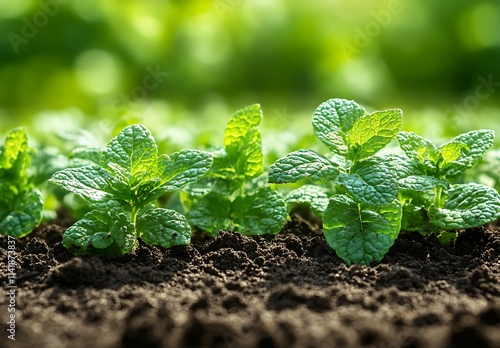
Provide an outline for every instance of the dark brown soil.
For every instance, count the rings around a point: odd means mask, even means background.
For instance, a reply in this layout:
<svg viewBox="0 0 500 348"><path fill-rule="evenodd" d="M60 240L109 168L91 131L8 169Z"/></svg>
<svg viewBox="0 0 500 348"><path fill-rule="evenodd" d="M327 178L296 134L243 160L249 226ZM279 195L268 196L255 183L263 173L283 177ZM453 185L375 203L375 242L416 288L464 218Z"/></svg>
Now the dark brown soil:
<svg viewBox="0 0 500 348"><path fill-rule="evenodd" d="M43 225L27 238L17 241L16 338L15 342L7 338L8 296L0 296L0 309L3 326L0 347L99 347L357 347L426 347L500 347L500 229L491 227L470 230L460 235L454 248L442 248L434 238L425 239L417 235L402 235L382 261L369 267L344 264L327 245L318 226L296 217L287 224L284 234L251 238L224 231L214 241L196 235L191 246L165 249L140 245L134 254L113 260L72 256L60 244L63 227L56 225ZM7 238L1 238L2 287L7 289Z"/></svg>

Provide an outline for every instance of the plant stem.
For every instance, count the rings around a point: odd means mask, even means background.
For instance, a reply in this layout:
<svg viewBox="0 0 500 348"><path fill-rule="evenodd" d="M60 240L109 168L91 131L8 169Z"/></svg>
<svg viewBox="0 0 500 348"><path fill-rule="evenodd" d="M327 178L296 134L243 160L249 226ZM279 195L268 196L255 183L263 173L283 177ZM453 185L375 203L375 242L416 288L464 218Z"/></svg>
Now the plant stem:
<svg viewBox="0 0 500 348"><path fill-rule="evenodd" d="M441 198L442 188L438 186L436 189L434 204L435 207L439 208L441 205Z"/></svg>

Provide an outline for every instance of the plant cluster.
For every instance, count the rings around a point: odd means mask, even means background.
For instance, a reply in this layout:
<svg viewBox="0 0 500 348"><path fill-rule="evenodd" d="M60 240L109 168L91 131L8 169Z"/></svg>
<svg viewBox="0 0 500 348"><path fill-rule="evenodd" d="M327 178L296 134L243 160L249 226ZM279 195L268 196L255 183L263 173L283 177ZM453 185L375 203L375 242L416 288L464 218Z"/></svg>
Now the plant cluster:
<svg viewBox="0 0 500 348"><path fill-rule="evenodd" d="M471 177L470 171L493 144L494 132L489 130L480 130L463 133L440 147L414 133L401 131L403 113L399 108L369 113L356 102L342 99L331 99L321 104L313 114L312 123L314 134L326 148L324 154L308 149L298 150L276 160L266 173L259 126L263 117L260 105L251 105L233 114L225 129L223 146L206 151L196 150L181 150L170 155L160 154L156 142L147 128L137 123L126 127L102 149L93 142L77 146L66 157L45 148L33 159L38 169L30 169L30 153L25 129L16 129L10 132L0 150L0 233L19 237L25 236L40 222L43 203L42 195L36 186L51 176L49 182L61 203L78 208L80 219L63 234L63 245L77 254L118 255L132 251L139 239L148 244L168 247L190 243L192 228L197 228L214 237L222 230L233 230L247 235L274 234L279 232L286 221L289 207L299 203L307 203L315 214L322 218L326 241L345 262L366 264L381 260L402 231L437 235L442 243L453 243L458 230L481 226L500 217L500 195L493 187L463 180ZM275 184L295 183L295 189L282 196ZM479 166L485 176L495 171L491 161ZM398 141L400 150L388 151L388 144ZM493 177L493 185L499 181Z"/></svg>
<svg viewBox="0 0 500 348"><path fill-rule="evenodd" d="M31 160L31 151L28 145L28 138L25 128L16 128L8 133L5 140L4 145L0 146L0 233L15 237L22 237L28 234L40 223L42 218L43 202L42 194L35 186L29 171Z"/></svg>

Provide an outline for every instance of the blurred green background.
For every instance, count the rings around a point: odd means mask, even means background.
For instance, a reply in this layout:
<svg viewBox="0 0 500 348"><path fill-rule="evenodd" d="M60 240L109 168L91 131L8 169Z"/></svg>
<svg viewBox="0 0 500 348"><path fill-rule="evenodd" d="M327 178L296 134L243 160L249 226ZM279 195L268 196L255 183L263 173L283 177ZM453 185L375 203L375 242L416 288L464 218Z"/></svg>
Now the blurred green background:
<svg viewBox="0 0 500 348"><path fill-rule="evenodd" d="M346 1L224 0L197 1L123 0L0 0L0 130L2 134L14 126L25 125L31 134L46 134L69 125L89 128L96 122L103 132L122 123L143 122L162 138L177 144L190 143L196 132L198 138L220 136L231 112L250 104L261 103L265 117L264 127L273 132L292 130L312 134L311 114L321 102L334 97L353 99L370 110L398 107L405 111L404 128L436 138L450 137L475 128L490 128L500 132L500 0L456 0L452 2L397 0Z"/></svg>

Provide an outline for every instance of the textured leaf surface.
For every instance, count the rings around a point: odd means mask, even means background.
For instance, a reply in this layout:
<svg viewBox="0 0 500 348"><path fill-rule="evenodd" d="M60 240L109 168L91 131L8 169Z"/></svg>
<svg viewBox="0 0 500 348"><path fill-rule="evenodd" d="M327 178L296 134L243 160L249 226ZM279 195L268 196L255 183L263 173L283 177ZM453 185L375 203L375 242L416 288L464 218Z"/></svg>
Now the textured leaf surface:
<svg viewBox="0 0 500 348"><path fill-rule="evenodd" d="M348 135L348 146L349 148L347 156L349 159L356 160L364 159L373 155L382 149L394 139L402 125L402 111L398 109L392 109L383 111L375 112L357 119L354 123Z"/></svg>
<svg viewBox="0 0 500 348"><path fill-rule="evenodd" d="M328 205L329 201L327 190L326 188L314 185L304 185L292 191L285 197L285 201L290 204L291 203L305 203L310 205L312 210L316 215L321 217L323 213Z"/></svg>
<svg viewBox="0 0 500 348"><path fill-rule="evenodd" d="M449 186L449 181L443 180L438 179L433 177L416 175L412 175L398 181L399 187L402 190L406 190L417 191L421 192L431 190L437 187L448 188Z"/></svg>
<svg viewBox="0 0 500 348"><path fill-rule="evenodd" d="M95 243L95 247L99 248L104 247L104 239L113 241L110 233L112 222L110 217L107 213L101 212L97 210L93 210L87 214L80 220L67 229L63 235L62 243L66 248L71 249L77 248L77 253L85 252L89 247Z"/></svg>
<svg viewBox="0 0 500 348"><path fill-rule="evenodd" d="M234 220L238 231L246 235L276 234L280 231L286 221L287 211L285 203L282 197L275 191L268 187L255 190L244 196L237 197L233 203L233 211L235 211L236 218Z"/></svg>
<svg viewBox="0 0 500 348"><path fill-rule="evenodd" d="M347 147L346 134L352 127L355 121L365 114L365 110L353 101L341 99L330 99L319 106L314 113L312 122L314 131L318 138L334 153L344 155L347 153Z"/></svg>
<svg viewBox="0 0 500 348"><path fill-rule="evenodd" d="M76 194L92 203L100 202L100 201L112 199L116 195L126 198L128 198L123 196L127 194L128 189L113 176L103 168L98 166L86 166L88 167L71 168L65 169L54 174L50 180L50 182L56 184L69 191Z"/></svg>
<svg viewBox="0 0 500 348"><path fill-rule="evenodd" d="M3 146L0 151L0 169L5 169L7 170L13 168L15 173L21 173L23 170L24 160L28 147L28 140L26 130L22 127L11 130L7 135Z"/></svg>
<svg viewBox="0 0 500 348"><path fill-rule="evenodd" d="M263 172L263 159L261 139L261 135L257 127L260 123L263 117L260 105L256 104L247 107L235 113L227 124L224 137L224 144L228 155L232 160L236 172L248 179L255 178Z"/></svg>
<svg viewBox="0 0 500 348"><path fill-rule="evenodd" d="M150 132L145 126L136 124L127 127L123 130L114 138L109 142L101 157L101 166L109 168L115 173L120 171L115 167L109 165L112 164L119 166L127 176L131 177L135 174L140 173L146 173L155 162L157 154L157 146Z"/></svg>
<svg viewBox="0 0 500 348"><path fill-rule="evenodd" d="M323 181L326 182L333 181L339 172L337 165L313 151L307 150L300 150L291 153L282 158L278 159L269 169L269 182L274 183L286 183L295 182L309 177L313 180Z"/></svg>
<svg viewBox="0 0 500 348"><path fill-rule="evenodd" d="M185 217L181 214L175 211L161 208L153 208L140 213L137 220L137 228L140 238L150 245L159 245L167 248L178 245L186 245L190 243L191 237L191 229Z"/></svg>
<svg viewBox="0 0 500 348"><path fill-rule="evenodd" d="M16 197L14 197L14 203L11 208L4 207L3 209L0 203L0 216L4 216L0 221L0 234L16 237L23 237L31 232L41 221L43 205L43 199L40 191L35 189L25 192L23 192ZM1 210L8 208L4 212Z"/></svg>
<svg viewBox="0 0 500 348"><path fill-rule="evenodd" d="M416 162L411 160L403 155L385 155L383 156L377 157L377 161L381 161L390 167L396 174L398 180L405 178L412 175L424 175L419 169Z"/></svg>
<svg viewBox="0 0 500 348"><path fill-rule="evenodd" d="M171 192L179 190L190 184L195 182L208 172L213 162L213 156L207 152L196 150L183 150L164 157L162 155L157 167L160 172L161 183L163 192Z"/></svg>
<svg viewBox="0 0 500 348"><path fill-rule="evenodd" d="M435 145L431 142L414 133L402 131L398 133L397 138L401 148L405 153L409 159L417 162L423 165L424 171L428 171L430 175L436 171L436 163L439 158L439 153Z"/></svg>
<svg viewBox="0 0 500 348"><path fill-rule="evenodd" d="M343 186L346 190L357 202L366 204L379 206L388 204L396 198L398 192L397 177L395 173L386 165L375 158L359 162L352 167L350 174L339 174L335 182L339 185Z"/></svg>
<svg viewBox="0 0 500 348"><path fill-rule="evenodd" d="M453 139L439 148L441 152L442 156L445 160L442 166L441 174L451 179L456 178L466 170L473 167L481 158L488 149L492 146L495 135L492 130L477 130L462 134Z"/></svg>
<svg viewBox="0 0 500 348"><path fill-rule="evenodd" d="M483 185L472 183L467 184L455 185L447 192L448 196L442 209L431 207L429 214L431 221L440 227L446 229L457 229L477 227L500 218L500 196L496 190Z"/></svg>
<svg viewBox="0 0 500 348"><path fill-rule="evenodd" d="M371 208L364 208L348 197L344 195L336 195L331 198L323 217L324 229L324 234L329 245L336 251L337 255L349 264L354 262L366 265L374 261L380 261L392 245L399 234L402 210L399 202L395 201L383 207Z"/></svg>

